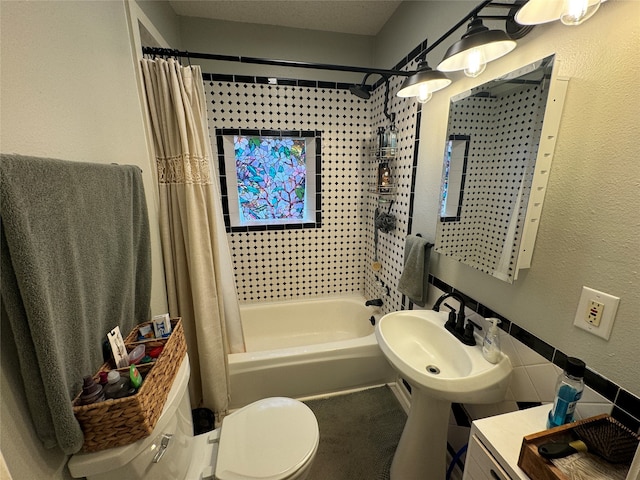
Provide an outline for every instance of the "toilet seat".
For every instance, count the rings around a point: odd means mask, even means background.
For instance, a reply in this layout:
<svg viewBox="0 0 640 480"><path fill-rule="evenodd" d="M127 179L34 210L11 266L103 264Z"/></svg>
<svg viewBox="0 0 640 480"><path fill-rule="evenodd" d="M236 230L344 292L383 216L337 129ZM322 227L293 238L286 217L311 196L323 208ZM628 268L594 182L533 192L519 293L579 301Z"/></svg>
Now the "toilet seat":
<svg viewBox="0 0 640 480"><path fill-rule="evenodd" d="M274 397L257 401L225 417L222 424L214 478L218 480L285 480L293 475L305 465L316 452L319 440L318 425L314 414L304 403L288 398Z"/></svg>

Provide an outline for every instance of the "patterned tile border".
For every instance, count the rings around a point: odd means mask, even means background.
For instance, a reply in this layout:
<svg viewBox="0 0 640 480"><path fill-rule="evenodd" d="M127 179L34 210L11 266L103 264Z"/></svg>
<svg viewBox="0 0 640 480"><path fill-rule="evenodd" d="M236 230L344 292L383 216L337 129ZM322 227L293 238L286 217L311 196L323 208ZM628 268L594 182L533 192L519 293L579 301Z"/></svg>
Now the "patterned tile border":
<svg viewBox="0 0 640 480"><path fill-rule="evenodd" d="M213 82L217 81L224 82L265 84L266 85L293 86L327 89L332 89L347 90L354 84L339 82L334 82L285 78L238 75L225 74L203 73L203 80Z"/></svg>

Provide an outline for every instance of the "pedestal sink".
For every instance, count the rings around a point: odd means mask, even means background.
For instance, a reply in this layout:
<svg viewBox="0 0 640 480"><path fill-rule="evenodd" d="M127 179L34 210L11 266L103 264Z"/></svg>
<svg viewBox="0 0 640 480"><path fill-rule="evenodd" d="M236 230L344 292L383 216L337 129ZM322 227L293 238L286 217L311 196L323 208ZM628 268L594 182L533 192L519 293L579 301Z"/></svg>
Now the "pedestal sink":
<svg viewBox="0 0 640 480"><path fill-rule="evenodd" d="M380 318L375 331L376 337L382 351L391 364L412 387L410 412L391 466L391 480L444 480L446 471L446 446L449 415L451 403L493 403L503 400L512 368L509 358L503 354L498 364L491 364L482 356L481 345L466 346L444 328L449 313L426 310L410 310L390 313Z"/></svg>

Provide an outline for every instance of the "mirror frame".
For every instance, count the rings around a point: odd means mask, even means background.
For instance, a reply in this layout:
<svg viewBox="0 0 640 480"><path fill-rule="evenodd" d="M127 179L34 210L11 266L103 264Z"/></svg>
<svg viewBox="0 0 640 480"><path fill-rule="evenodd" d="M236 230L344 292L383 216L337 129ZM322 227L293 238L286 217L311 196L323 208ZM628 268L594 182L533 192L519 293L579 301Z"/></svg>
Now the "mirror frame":
<svg viewBox="0 0 640 480"><path fill-rule="evenodd" d="M519 270L530 268L538 229L549 178L549 174L553 158L564 105L569 78L559 76L558 72L561 62L555 57L549 87L549 91L536 160L533 179L525 219L522 237L514 274L514 280L517 280Z"/></svg>

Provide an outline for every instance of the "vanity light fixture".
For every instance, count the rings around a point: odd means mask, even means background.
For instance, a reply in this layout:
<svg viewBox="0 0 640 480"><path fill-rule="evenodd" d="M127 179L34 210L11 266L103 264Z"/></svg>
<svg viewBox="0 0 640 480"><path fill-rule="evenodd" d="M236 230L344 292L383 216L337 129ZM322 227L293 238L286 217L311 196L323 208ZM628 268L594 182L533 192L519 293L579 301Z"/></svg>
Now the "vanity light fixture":
<svg viewBox="0 0 640 480"><path fill-rule="evenodd" d="M503 56L512 51L516 46L516 42L502 30L490 30L482 23L482 19L475 17L470 21L466 32L461 39L449 47L443 59L437 67L438 71L449 72L464 70L465 76L476 77L484 71L487 63Z"/></svg>
<svg viewBox="0 0 640 480"><path fill-rule="evenodd" d="M345 72L358 72L366 74L362 82L349 87L350 92L362 99L368 99L380 82L373 85L366 85L367 76L375 73L381 75L388 89L389 78L395 76L407 77L396 95L400 97L416 97L420 103L425 103L430 99L433 93L448 86L452 82L443 72L464 70L466 75L474 77L482 73L487 63L505 55L515 48L517 39L521 38L534 28L515 21L514 16L525 0L513 0L513 4L497 0L482 0L475 8L457 22L439 38L415 57L420 60L415 71L314 63L307 62L236 56L208 53L198 53L151 47L143 47L143 55L168 57L195 58L226 62L234 62L292 68L301 68ZM448 49L444 59L435 70L429 67L425 56L465 25L469 21L466 33ZM490 30L482 24L482 19L505 20L507 30ZM508 15L481 16L481 11L487 7L509 8ZM561 2L570 0L530 0L530 3ZM602 0L571 0L578 1L593 2Z"/></svg>
<svg viewBox="0 0 640 480"><path fill-rule="evenodd" d="M406 78L397 94L400 97L416 97L420 103L425 103L431 99L433 92L443 89L449 85L451 81L444 73L432 69L424 59L418 63L417 71L411 76Z"/></svg>
<svg viewBox="0 0 640 480"><path fill-rule="evenodd" d="M571 26L581 24L595 14L603 0L530 0L520 8L515 16L516 22L522 25L535 25L560 20L563 24Z"/></svg>

